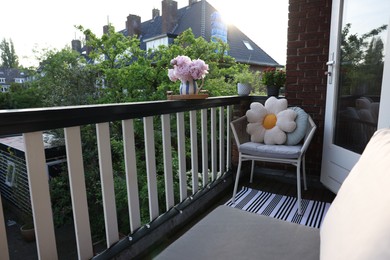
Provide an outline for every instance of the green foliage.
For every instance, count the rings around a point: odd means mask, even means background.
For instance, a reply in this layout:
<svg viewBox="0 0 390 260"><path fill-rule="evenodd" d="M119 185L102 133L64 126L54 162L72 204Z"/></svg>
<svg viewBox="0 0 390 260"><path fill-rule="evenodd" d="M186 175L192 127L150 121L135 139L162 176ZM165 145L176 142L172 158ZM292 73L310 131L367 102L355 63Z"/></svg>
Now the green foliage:
<svg viewBox="0 0 390 260"><path fill-rule="evenodd" d="M270 86L278 88L284 87L285 85L286 78L286 74L284 70L280 69L270 68L266 68L262 73L261 82L266 86Z"/></svg>
<svg viewBox="0 0 390 260"><path fill-rule="evenodd" d="M0 92L0 109L7 109L11 108L10 101L10 97L9 93L6 93Z"/></svg>
<svg viewBox="0 0 390 260"><path fill-rule="evenodd" d="M69 180L67 174L63 172L60 175L50 179L50 194L52 206L53 214L53 219L55 227L59 227L70 222L72 218L72 207L70 195L70 191Z"/></svg>
<svg viewBox="0 0 390 260"><path fill-rule="evenodd" d="M11 39L8 42L5 38L1 41L0 46L1 56L1 65L0 67L9 68L18 68L19 66L18 60L18 56L16 55L13 43Z"/></svg>
<svg viewBox="0 0 390 260"><path fill-rule="evenodd" d="M209 73L204 80L204 89L208 90L211 96L222 96L233 95L237 93L236 87L237 79L233 76L240 72L249 71L247 66L237 64L233 58L225 54L228 49L228 45L220 41L210 43L201 38L195 38L191 30L187 30L177 37L172 45L159 47L154 50L146 51L141 50L139 40L134 37L128 38L115 31L114 27L110 26L108 33L99 38L89 30L78 27L87 37L86 43L90 52L88 57L92 60L87 60L75 52L66 48L60 51L49 50L41 55L41 62L40 73L35 75L36 80L28 86L41 96L35 100L41 100L45 106L75 105L91 103L115 103L166 99L166 90L178 91L179 83L170 81L167 74L171 59L179 55L186 55L193 59L203 59L209 66ZM81 128L84 166L88 205L92 233L95 241L104 237L104 224L101 182L100 178L95 125L86 125ZM123 136L120 122L110 122L111 144L116 202L120 233L128 234L129 228L127 191L124 160L123 155ZM141 218L142 223L149 223L149 198L147 186L147 172L144 143L143 125L141 120L134 120L135 143ZM71 219L70 197L66 195L60 198L61 194L69 194L69 182L65 174L51 180L51 185L53 196L53 210L55 214L55 222L59 225L66 223ZM163 150L161 124L156 122L154 126L157 184L159 192L158 197L160 213L166 211L164 187ZM175 193L175 201L178 202L178 153L175 149L177 140L175 129L176 120L172 119L172 150ZM249 73L255 78L260 78L254 73ZM190 147L188 137L186 148Z"/></svg>
<svg viewBox="0 0 390 260"><path fill-rule="evenodd" d="M9 109L16 109L36 107L41 107L43 106L43 102L42 102L40 90L34 87L27 87L24 85L17 83L12 83L8 95L8 102L7 107Z"/></svg>
<svg viewBox="0 0 390 260"><path fill-rule="evenodd" d="M86 60L76 52L75 52L68 48L65 48L60 51L50 50L43 54L40 73L35 74L35 80L29 84L29 86L39 90L41 96L41 100L44 106L55 106L78 105L87 104L96 91L95 84L97 71L93 67L87 66Z"/></svg>

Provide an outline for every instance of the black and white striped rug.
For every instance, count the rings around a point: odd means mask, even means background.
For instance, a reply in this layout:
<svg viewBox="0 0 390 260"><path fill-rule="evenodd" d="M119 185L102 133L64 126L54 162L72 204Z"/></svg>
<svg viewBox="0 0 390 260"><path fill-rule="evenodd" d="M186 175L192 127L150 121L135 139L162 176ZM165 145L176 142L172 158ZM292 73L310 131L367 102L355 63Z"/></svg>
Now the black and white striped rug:
<svg viewBox="0 0 390 260"><path fill-rule="evenodd" d="M300 224L312 227L319 228L328 209L331 203L302 199L302 213L300 216L297 212L297 198L265 192L253 189L247 187L243 187L242 190L237 193L235 206L230 200L224 204L234 208L238 208L246 211L268 216L283 220Z"/></svg>

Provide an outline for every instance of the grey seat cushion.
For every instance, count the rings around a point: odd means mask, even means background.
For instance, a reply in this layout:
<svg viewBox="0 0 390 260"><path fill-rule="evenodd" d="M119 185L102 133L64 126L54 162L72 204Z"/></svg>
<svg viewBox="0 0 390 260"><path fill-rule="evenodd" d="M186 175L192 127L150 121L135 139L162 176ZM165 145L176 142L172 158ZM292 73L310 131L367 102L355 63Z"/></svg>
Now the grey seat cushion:
<svg viewBox="0 0 390 260"><path fill-rule="evenodd" d="M234 259L260 259L264 260L273 259L287 259L292 260L319 259L320 238L318 229L283 221L269 217L247 212L242 210L233 208L224 205L218 207L198 223L154 259L221 259L225 260Z"/></svg>
<svg viewBox="0 0 390 260"><path fill-rule="evenodd" d="M241 153L246 154L257 156L275 158L287 159L298 158L301 152L302 145L286 146L288 145L266 145L262 143L251 142L247 142L240 145L239 150Z"/></svg>

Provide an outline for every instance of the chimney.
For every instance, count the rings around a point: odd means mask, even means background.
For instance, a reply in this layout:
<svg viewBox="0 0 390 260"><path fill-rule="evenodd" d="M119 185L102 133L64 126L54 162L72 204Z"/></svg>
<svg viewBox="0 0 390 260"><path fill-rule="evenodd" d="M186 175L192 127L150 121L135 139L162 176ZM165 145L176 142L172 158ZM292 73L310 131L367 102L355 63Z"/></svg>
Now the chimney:
<svg viewBox="0 0 390 260"><path fill-rule="evenodd" d="M76 51L80 53L81 53L81 41L79 40L72 40L71 44L72 48L72 50Z"/></svg>
<svg viewBox="0 0 390 260"><path fill-rule="evenodd" d="M190 6L198 1L196 0L189 0L189 6Z"/></svg>
<svg viewBox="0 0 390 260"><path fill-rule="evenodd" d="M153 8L152 13L152 19L153 19L160 16L160 12L159 9Z"/></svg>
<svg viewBox="0 0 390 260"><path fill-rule="evenodd" d="M88 57L90 53L92 49L92 48L89 44L89 42L90 38L87 34L85 38L86 41L85 46L86 54Z"/></svg>
<svg viewBox="0 0 390 260"><path fill-rule="evenodd" d="M109 26L108 25L104 25L103 28L103 34L108 34Z"/></svg>
<svg viewBox="0 0 390 260"><path fill-rule="evenodd" d="M127 17L126 26L128 36L132 36L137 35L138 37L141 33L141 17L136 15L131 15L131 14Z"/></svg>
<svg viewBox="0 0 390 260"><path fill-rule="evenodd" d="M163 34L172 32L177 23L177 14L178 6L176 1L170 0L163 0L162 3L162 32Z"/></svg>

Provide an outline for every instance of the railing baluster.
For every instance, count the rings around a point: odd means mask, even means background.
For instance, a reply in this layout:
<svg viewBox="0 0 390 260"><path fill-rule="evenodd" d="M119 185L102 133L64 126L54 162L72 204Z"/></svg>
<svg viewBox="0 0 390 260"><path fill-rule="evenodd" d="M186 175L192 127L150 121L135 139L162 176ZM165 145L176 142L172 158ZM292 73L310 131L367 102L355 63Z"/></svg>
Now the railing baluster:
<svg viewBox="0 0 390 260"><path fill-rule="evenodd" d="M202 148L202 171L203 187L205 187L208 183L209 182L208 177L208 134L207 128L208 130L207 123L207 109L202 109L201 112L201 128Z"/></svg>
<svg viewBox="0 0 390 260"><path fill-rule="evenodd" d="M0 259L8 260L9 258L9 253L7 239L7 235L5 225L3 209L2 202L1 193L0 196Z"/></svg>
<svg viewBox="0 0 390 260"><path fill-rule="evenodd" d="M48 177L46 169L46 163L42 133L42 132L23 133L25 146L25 153L31 201L32 210L34 218L34 225L35 229L38 254L39 259L58 259L53 220L53 216L51 206L49 186L48 181Z"/></svg>
<svg viewBox="0 0 390 260"><path fill-rule="evenodd" d="M129 214L130 228L130 232L134 232L134 231L141 226L138 185L137 170L135 147L133 119L127 120L122 120L122 127L124 147L124 157L126 174L127 194L128 198Z"/></svg>
<svg viewBox="0 0 390 260"><path fill-rule="evenodd" d="M99 161L100 174L102 189L103 206L105 219L105 227L106 233L107 247L109 247L113 244L119 240L116 205L115 196L112 165L111 152L110 138L109 123L100 123L96 124Z"/></svg>
<svg viewBox="0 0 390 260"><path fill-rule="evenodd" d="M198 190L199 185L198 174L198 163L197 132L197 115L196 110L192 110L191 112L190 110L190 132L191 152L191 165L192 171L191 169L192 175L192 194L195 194Z"/></svg>
<svg viewBox="0 0 390 260"><path fill-rule="evenodd" d="M184 118L184 114L182 111L181 113L177 113L177 128L178 148L179 170L179 175L180 197L180 201L186 200L187 196L187 188L186 165L186 161L185 140L185 135Z"/></svg>
<svg viewBox="0 0 390 260"><path fill-rule="evenodd" d="M212 107L214 108L211 108L211 149L212 171L212 180L214 181L217 177L217 133L216 120L217 122L216 113L216 108Z"/></svg>
<svg viewBox="0 0 390 260"><path fill-rule="evenodd" d="M231 168L231 159L232 155L231 150L231 137L230 124L232 117L232 106L228 106L227 109L227 116L226 121L227 119L226 127L227 125L226 137L227 153L226 157L227 161L226 166L228 170Z"/></svg>
<svg viewBox="0 0 390 260"><path fill-rule="evenodd" d="M173 181L172 162L172 158L171 135L170 115L166 114L161 116L162 126L163 148L164 167L165 183L166 206L167 211L174 206L174 196Z"/></svg>
<svg viewBox="0 0 390 260"><path fill-rule="evenodd" d="M64 128L65 137L67 160L69 179L73 210L73 214L78 254L78 259L89 259L93 256L93 252L89 216L85 182L82 150L80 130L80 127Z"/></svg>
<svg viewBox="0 0 390 260"><path fill-rule="evenodd" d="M154 134L153 117L145 117L144 120L145 149L146 160L147 180L148 185L149 205L150 221L151 221L159 216L158 196L157 191L156 163L155 156L155 145Z"/></svg>
<svg viewBox="0 0 390 260"><path fill-rule="evenodd" d="M219 140L220 148L219 147L220 153L220 175L222 175L225 171L225 143L224 145L225 139L225 126L224 122L225 120L224 107L220 107L219 127L219 132L220 136Z"/></svg>

